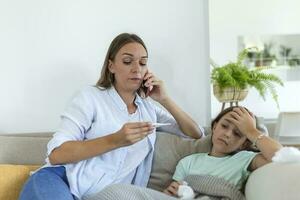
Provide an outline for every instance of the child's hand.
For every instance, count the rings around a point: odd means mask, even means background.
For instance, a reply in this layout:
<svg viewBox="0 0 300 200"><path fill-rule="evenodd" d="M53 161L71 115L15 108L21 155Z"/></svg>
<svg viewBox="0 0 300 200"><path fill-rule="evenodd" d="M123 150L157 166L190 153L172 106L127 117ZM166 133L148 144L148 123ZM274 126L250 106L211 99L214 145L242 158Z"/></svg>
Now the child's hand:
<svg viewBox="0 0 300 200"><path fill-rule="evenodd" d="M256 130L256 123L254 115L250 111L250 113L244 108L242 107L238 107L240 108L234 108L233 111L230 112L231 116L229 119L239 130L243 135L247 136L247 134L251 133Z"/></svg>
<svg viewBox="0 0 300 200"><path fill-rule="evenodd" d="M179 185L181 185L179 182L175 181L173 181L163 192L166 194L173 196L178 196L178 189Z"/></svg>

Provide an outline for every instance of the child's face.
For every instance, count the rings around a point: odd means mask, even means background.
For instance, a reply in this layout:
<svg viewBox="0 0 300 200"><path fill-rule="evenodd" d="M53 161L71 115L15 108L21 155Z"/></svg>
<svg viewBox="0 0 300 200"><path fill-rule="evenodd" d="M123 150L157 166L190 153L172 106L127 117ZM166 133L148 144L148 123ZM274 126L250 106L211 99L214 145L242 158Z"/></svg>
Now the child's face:
<svg viewBox="0 0 300 200"><path fill-rule="evenodd" d="M231 123L228 119L230 115L230 113L226 113L220 120L214 124L213 129L212 141L213 145L212 150L212 154L215 156L224 156L229 154L237 150L241 150L243 149L247 139L245 135L244 135L238 130L236 126Z"/></svg>

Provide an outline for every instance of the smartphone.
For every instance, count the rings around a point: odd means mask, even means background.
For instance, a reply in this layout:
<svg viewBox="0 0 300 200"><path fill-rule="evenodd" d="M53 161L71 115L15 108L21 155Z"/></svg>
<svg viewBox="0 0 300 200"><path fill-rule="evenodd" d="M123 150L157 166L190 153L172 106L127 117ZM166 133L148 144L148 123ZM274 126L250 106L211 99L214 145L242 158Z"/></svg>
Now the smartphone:
<svg viewBox="0 0 300 200"><path fill-rule="evenodd" d="M148 89L149 88L145 86L145 84L147 80L143 80L141 87L141 88L145 95L147 94Z"/></svg>

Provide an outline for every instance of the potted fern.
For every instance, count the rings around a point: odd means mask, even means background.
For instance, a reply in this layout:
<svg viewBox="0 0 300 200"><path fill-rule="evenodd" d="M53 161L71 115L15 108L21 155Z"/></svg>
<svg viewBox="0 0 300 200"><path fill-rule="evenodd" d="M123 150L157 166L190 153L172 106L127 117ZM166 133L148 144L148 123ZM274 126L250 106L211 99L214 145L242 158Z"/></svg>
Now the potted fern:
<svg viewBox="0 0 300 200"><path fill-rule="evenodd" d="M222 66L217 66L214 62L210 62L213 67L211 75L211 81L213 85L213 91L216 98L222 103L222 111L224 108L226 103L228 102L232 105L234 102L238 106L238 102L244 100L247 95L250 88L253 87L258 91L261 97L265 100L266 93L269 91L270 92L278 107L279 107L278 100L278 96L274 84L284 85L280 78L272 74L264 73L263 70L271 67L260 67L250 68L246 66L243 62L247 55L250 49L253 52L253 48L248 48L241 51L238 56L236 62L230 62Z"/></svg>

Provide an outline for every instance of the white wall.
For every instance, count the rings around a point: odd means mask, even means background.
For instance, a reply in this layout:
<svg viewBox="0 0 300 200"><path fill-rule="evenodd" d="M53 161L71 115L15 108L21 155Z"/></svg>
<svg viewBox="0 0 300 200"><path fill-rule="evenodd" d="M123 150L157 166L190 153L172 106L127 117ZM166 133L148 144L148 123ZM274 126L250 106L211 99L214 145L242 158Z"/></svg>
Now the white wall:
<svg viewBox="0 0 300 200"><path fill-rule="evenodd" d="M105 54L112 39L121 32L135 32L144 39L150 53L149 64L152 69L161 79L165 80L169 93L177 102L201 124L207 124L210 116L210 101L208 73L208 9L207 0L175 0L162 0L143 1L139 0L117 1L94 0L88 1L58 0L49 1L43 0L12 0L8 1L0 1L0 103L0 133L40 131L52 131L57 128L60 114L74 93L85 85L93 85L98 79Z"/></svg>
<svg viewBox="0 0 300 200"><path fill-rule="evenodd" d="M299 24L300 14L299 10L300 6L300 1L294 0L237 0L228 0L224 1L216 0L209 0L209 7L210 39L210 55L217 64L224 64L231 60L235 60L237 55L238 50L237 37L243 35L262 35L291 34L300 34L300 28ZM300 85L299 81L295 81L291 82L286 82L284 88L278 87L280 110L276 109L276 105L270 96L268 96L265 102L260 98L257 92L252 89L246 100L240 103L245 106L246 106L260 116L267 118L276 118L279 111L300 110L300 104L297 99L300 99L300 94L297 89ZM222 107L212 94L212 113L213 117Z"/></svg>

